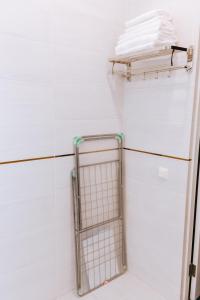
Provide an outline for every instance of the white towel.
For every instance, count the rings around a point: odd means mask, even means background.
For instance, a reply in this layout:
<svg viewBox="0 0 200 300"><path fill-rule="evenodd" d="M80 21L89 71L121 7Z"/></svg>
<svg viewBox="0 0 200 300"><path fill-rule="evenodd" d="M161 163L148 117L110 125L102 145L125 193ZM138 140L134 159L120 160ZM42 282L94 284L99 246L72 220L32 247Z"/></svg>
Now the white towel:
<svg viewBox="0 0 200 300"><path fill-rule="evenodd" d="M157 10L150 11L133 19L128 21L125 23L126 27L130 27L135 25L140 24L144 22L152 19L153 18L158 17L162 17L166 19L167 20L171 21L172 19L172 18L169 13L163 10L159 9Z"/></svg>
<svg viewBox="0 0 200 300"><path fill-rule="evenodd" d="M176 35L175 31L171 31L166 28L162 28L158 30L156 29L149 28L149 30L140 31L136 32L133 31L133 32L126 33L120 36L117 44L119 45L123 43L125 43L137 38L149 35L154 35L159 34L159 35L167 38L171 37L172 39L176 39Z"/></svg>
<svg viewBox="0 0 200 300"><path fill-rule="evenodd" d="M176 37L172 35L169 35L169 36L158 32L158 33L147 35L143 35L136 38L134 38L124 42L121 42L115 47L116 53L127 51L130 47L131 49L135 47L153 42L159 44L160 42L164 42L169 40L173 41L173 44L177 42Z"/></svg>
<svg viewBox="0 0 200 300"><path fill-rule="evenodd" d="M141 51L162 49L170 46L177 43L177 38L172 18L169 13L163 10L154 10L156 11L151 11L127 22L124 34L119 37L117 45L115 49L116 55L125 55L131 53L141 52Z"/></svg>
<svg viewBox="0 0 200 300"><path fill-rule="evenodd" d="M154 28L166 27L170 30L172 30L174 29L174 25L172 21L164 20L165 19L158 17L156 17L152 19L144 22L140 24L134 25L136 26L131 26L125 29L125 33L129 33L131 31L138 31L145 30L149 28Z"/></svg>
<svg viewBox="0 0 200 300"><path fill-rule="evenodd" d="M160 50L168 48L175 43L171 40L166 41L162 42L155 41L138 45L135 46L131 48L131 47L124 48L123 50L115 50L117 56L135 55L141 53L141 52L144 53L149 51Z"/></svg>

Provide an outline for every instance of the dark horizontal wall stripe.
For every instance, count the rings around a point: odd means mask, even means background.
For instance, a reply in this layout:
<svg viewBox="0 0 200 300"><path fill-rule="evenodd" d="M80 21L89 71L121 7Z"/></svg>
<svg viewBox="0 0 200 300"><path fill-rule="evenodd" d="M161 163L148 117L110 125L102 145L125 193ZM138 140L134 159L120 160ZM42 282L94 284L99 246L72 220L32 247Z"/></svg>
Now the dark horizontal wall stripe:
<svg viewBox="0 0 200 300"><path fill-rule="evenodd" d="M59 158L72 156L75 154L63 154L63 155L47 156L41 157L29 158L17 160L6 161L0 162L0 165L14 164L21 163L29 162L34 161L45 160Z"/></svg>
<svg viewBox="0 0 200 300"><path fill-rule="evenodd" d="M18 160L4 161L0 161L0 165L6 165L13 164L24 163L28 162L44 160L61 158L70 157L74 156L74 153L70 153L66 154L56 155L40 157L27 158ZM137 149L125 147L124 150L151 155L168 158L185 161L190 161L193 159L187 158L179 157L168 155L161 154ZM103 149L92 151L84 152L80 152L81 155L93 153L105 152L118 150L118 148L112 148L108 149Z"/></svg>
<svg viewBox="0 0 200 300"><path fill-rule="evenodd" d="M70 153L68 154L56 155L40 157L27 158L18 160L4 161L0 161L0 165L5 165L14 164L30 162L35 161L45 160L61 158L69 157L74 156L74 153ZM84 152L80 152L81 155L86 154L94 153L105 152L117 150L119 148L111 148L109 149L103 149L92 151Z"/></svg>
<svg viewBox="0 0 200 300"><path fill-rule="evenodd" d="M162 157L173 159L185 161L192 161L192 159L190 158L179 157L170 155L166 155L152 152L142 150L131 148L125 147L124 149L128 151L130 151L144 154L157 156Z"/></svg>

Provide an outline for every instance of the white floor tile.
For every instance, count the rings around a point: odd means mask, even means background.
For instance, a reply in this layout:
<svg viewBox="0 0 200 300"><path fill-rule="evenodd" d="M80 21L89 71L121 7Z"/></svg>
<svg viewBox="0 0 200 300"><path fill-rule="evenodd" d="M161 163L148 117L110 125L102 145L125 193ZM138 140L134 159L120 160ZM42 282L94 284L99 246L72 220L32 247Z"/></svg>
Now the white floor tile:
<svg viewBox="0 0 200 300"><path fill-rule="evenodd" d="M135 277L128 273L121 277L115 280L114 280L107 285L98 289L95 291L85 296L84 295L84 300L108 300L113 299L118 300L147 300L145 299L152 300L165 300L163 297L158 294L150 287ZM81 299L77 296L76 296L75 292L72 292L61 298L57 299L58 300L70 300Z"/></svg>

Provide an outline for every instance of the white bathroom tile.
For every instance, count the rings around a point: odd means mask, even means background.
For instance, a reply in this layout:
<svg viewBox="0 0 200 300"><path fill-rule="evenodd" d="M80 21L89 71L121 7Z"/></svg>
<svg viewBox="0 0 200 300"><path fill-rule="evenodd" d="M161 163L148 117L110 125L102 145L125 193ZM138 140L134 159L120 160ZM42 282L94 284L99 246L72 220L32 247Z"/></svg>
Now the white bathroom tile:
<svg viewBox="0 0 200 300"><path fill-rule="evenodd" d="M110 90L107 74L107 47L103 50L98 47L94 49L88 45L83 51L73 45L64 46L47 44L48 32L53 30L54 34L61 33L61 28L50 29L43 18L38 22L36 27L32 28L35 13L39 19L43 15L51 18L52 14L51 8L45 6L49 4L45 0L41 2L31 3L29 8L25 1L20 0L19 7L23 7L23 16L30 19L27 26L22 26L28 21L16 16L11 4L5 4L4 8L5 12L10 12L10 17L14 14L19 22L14 29L12 23L6 24L7 28L0 30L0 42L2 46L0 52L2 59L0 74L0 90L3 95L2 100L1 120L2 124L0 128L2 138L4 142L0 150L1 161L23 159L29 157L46 156L53 155L55 150L56 154L69 153L70 149L62 147L66 144L66 133L71 144L72 138L78 133L77 126L73 123L74 128L69 127L64 129L60 123L71 120L83 120L86 125L81 123L83 135L88 132L87 120L92 120L92 133L98 127L100 122L105 123L108 119L112 124L114 119L119 118L119 110L115 101L115 97ZM98 35L98 29L103 33L107 25L102 26L98 17L91 14L89 19L83 14L89 23L95 21L95 25L91 30ZM68 36L69 26L62 28L63 36ZM45 25L39 35L37 27L41 25L44 20ZM67 17L63 14L64 24L68 24ZM78 62L74 62L73 57L79 57ZM33 11L33 15L29 18L29 10ZM111 40L104 42L111 45ZM93 41L91 35L87 40ZM109 129L103 127L104 133ZM93 3L88 3L90 8ZM59 43L55 39L53 43ZM102 132L98 128L96 132ZM101 118L101 121L94 121Z"/></svg>
<svg viewBox="0 0 200 300"><path fill-rule="evenodd" d="M45 228L53 224L54 218L54 201L53 196L40 197L31 199L30 197L29 201L24 201L16 203L4 204L0 205L1 210L0 215L0 238L15 235L24 234L29 232L33 232L38 230L41 228Z"/></svg>
<svg viewBox="0 0 200 300"><path fill-rule="evenodd" d="M54 168L52 160L46 161L39 161L13 165L1 166L0 171L3 178L4 176L3 183L0 188L1 190L0 216L1 214L0 221L1 225L0 234L0 238L10 238L13 236L30 233L53 225L54 219L54 193L53 189L54 177Z"/></svg>
<svg viewBox="0 0 200 300"><path fill-rule="evenodd" d="M71 181L71 171L73 167L73 157L68 157L66 158L59 158L54 161L54 166L55 170L54 173L55 179L54 190L55 196L54 200L55 212L55 219L56 237L55 241L56 249L56 276L57 296L61 296L64 294L68 293L75 288L75 264L74 231L73 208L72 190Z"/></svg>
<svg viewBox="0 0 200 300"><path fill-rule="evenodd" d="M156 85L146 87L134 88L134 83L125 91L124 129L127 137L126 140L126 146L132 148L159 153L184 157L189 157L190 132L191 130L191 120L193 105L192 96L193 92L193 88L191 85L182 83L170 86L171 85L159 85L159 90Z"/></svg>
<svg viewBox="0 0 200 300"><path fill-rule="evenodd" d="M41 197L45 198L52 197L53 193L54 175L54 163L50 160L45 160L41 161L36 161L25 163L14 164L8 165L0 165L0 194L1 192L0 200L0 204L5 206L10 204L24 202L28 202Z"/></svg>
<svg viewBox="0 0 200 300"><path fill-rule="evenodd" d="M0 240L1 263L0 282L4 287L2 290L2 294L5 298L14 300L23 299L28 291L33 289L38 283L34 277L28 278L28 285L24 291L22 289L22 280L24 280L24 276L35 276L36 269L43 267L42 274L50 272L49 276L41 280L41 285L37 291L33 292L34 297L38 295L38 299L47 299L51 300L55 299L53 295L61 295L72 290L75 286L75 263L73 217L70 173L72 166L72 157L50 160L38 161L22 164L4 166L0 167L3 180L1 188L2 195L6 195L6 198L2 201L1 210L1 223L2 221ZM54 265L51 271L44 261L48 262L51 266L52 259ZM9 287L13 287L13 291L8 290ZM53 288L53 292L50 297L50 294Z"/></svg>
<svg viewBox="0 0 200 300"><path fill-rule="evenodd" d="M90 120L98 120L104 118L117 118L118 114L115 99L111 93L109 85L105 81L105 84L90 84L92 83L85 84L81 84L77 83L73 84L57 84L55 87L55 98L54 102L55 120L79 120L83 119Z"/></svg>
<svg viewBox="0 0 200 300"><path fill-rule="evenodd" d="M55 68L54 79L56 83L60 83L65 84L70 83L68 82L75 83L84 84L90 82L90 84L95 83L105 83L107 74L107 54L102 55L91 49L84 50L80 51L78 48L70 47L66 46L56 45L55 50L55 62L54 60Z"/></svg>
<svg viewBox="0 0 200 300"><path fill-rule="evenodd" d="M5 141L1 154L1 161L13 161L23 159L39 157L45 156L49 156L53 155L53 148L54 150L53 143L54 145L52 130L53 132L52 124L44 124L38 122L38 124L35 124L29 127L29 129L19 124L17 127L11 127L10 125L1 128L0 132Z"/></svg>
<svg viewBox="0 0 200 300"><path fill-rule="evenodd" d="M0 254L1 252L0 261L1 268L0 272L0 276L6 276L6 274L11 274L16 272L23 268L37 263L45 259L49 259L50 262L54 254L55 256L55 230L51 225L49 228L32 233L23 235L18 235L15 237L12 236L8 238L4 238L0 240Z"/></svg>
<svg viewBox="0 0 200 300"><path fill-rule="evenodd" d="M185 212L185 208L187 185L187 178L189 162L186 162L126 151L126 201L127 223L128 252L129 264L129 270L141 279L145 281L167 299L178 299L180 293L183 245ZM159 177L159 166L163 166L168 169L169 179L164 179Z"/></svg>
<svg viewBox="0 0 200 300"><path fill-rule="evenodd" d="M74 45L79 45L79 50L87 50L89 49L101 53L101 57L103 54L107 54L113 49L118 36L119 29L119 25L118 25L110 19L107 19L101 16L97 17L97 16L88 12L79 12L79 9L68 8L66 14L60 13L54 16L55 43L60 44L71 47L74 47ZM112 38L108 30L108 26L112 31Z"/></svg>
<svg viewBox="0 0 200 300"><path fill-rule="evenodd" d="M132 300L145 299L147 298L151 300L165 300L165 299L149 286L147 285L136 277L131 275L130 272L129 272L124 275L112 281L107 285L98 289L87 295L83 298L90 300L112 299L121 300ZM78 296L77 296L75 291L58 298L58 299L55 300L73 300L78 299Z"/></svg>
<svg viewBox="0 0 200 300"><path fill-rule="evenodd" d="M151 155L134 152L127 150L124 154L125 158L126 176L131 180L136 180L139 182L148 182L149 178L151 179L151 186L162 189L166 189L168 191L183 194L185 193L187 182L187 174L189 162L185 161L181 161L176 159L167 158ZM168 173L168 179L164 179L159 176L159 171L160 167L167 169Z"/></svg>
<svg viewBox="0 0 200 300"><path fill-rule="evenodd" d="M13 79L28 82L34 82L38 84L45 83L52 83L54 73L53 64L54 46L49 44L45 44L40 42L37 42L26 39L4 34L0 34L0 62L1 66L0 73L0 77L9 79Z"/></svg>
<svg viewBox="0 0 200 300"><path fill-rule="evenodd" d="M76 300L81 298L77 295L77 294L75 290L69 293L65 294L62 296L56 299L57 300ZM96 295L95 297L94 293L92 293L84 296L85 300L97 300Z"/></svg>
<svg viewBox="0 0 200 300"><path fill-rule="evenodd" d="M117 2L111 1L109 3L104 0L102 1L96 1L88 0L84 1L84 4L81 0L75 1L69 1L67 6L66 7L66 2L63 0L57 0L55 6L55 14L61 16L68 14L69 10L73 15L79 13L94 16L97 18L101 18L102 22L106 20L109 20L122 23L124 20L124 14L126 13L127 5L124 5L124 2L118 1ZM115 9L113 9L113 5L115 5ZM112 15L111 13L112 10Z"/></svg>
<svg viewBox="0 0 200 300"><path fill-rule="evenodd" d="M31 1L19 0L16 8L14 0L9 0L2 3L0 14L0 33L21 37L38 41L49 42L53 40L53 26L52 21L53 5L53 0L45 1L47 0L37 1Z"/></svg>
<svg viewBox="0 0 200 300"><path fill-rule="evenodd" d="M55 272L55 257L53 256L50 260L49 257L45 258L37 263L24 268L22 268L18 271L0 277L0 298L7 300L24 300L28 299L33 300L37 299L38 300L51 300L55 299L56 295Z"/></svg>
<svg viewBox="0 0 200 300"><path fill-rule="evenodd" d="M59 188L55 189L55 216L56 220L54 220L58 223L64 224L65 226L71 230L73 227L73 208L72 203L73 205L72 193L72 189L71 184L69 187L65 188ZM70 177L70 171L68 168L67 171L69 174Z"/></svg>
<svg viewBox="0 0 200 300"><path fill-rule="evenodd" d="M132 300L145 299L147 298L151 300L164 300L164 298L157 293L149 286L134 276L132 276L130 272L127 272L127 273L120 277L112 281L107 285L98 289L92 293L91 292L91 296L94 295L95 299L99 299L97 300L103 299L107 300L113 298L113 299L128 300Z"/></svg>
<svg viewBox="0 0 200 300"><path fill-rule="evenodd" d="M21 11L22 16L24 14L24 10L23 9L31 8L35 13L35 11L40 12L47 13L51 14L53 12L54 6L54 1L52 0L36 0L32 1L32 0L27 3L27 1L25 0L19 0L18 3L18 7ZM16 4L14 0L9 0L1 7L5 8L8 6L13 6L13 10Z"/></svg>
<svg viewBox="0 0 200 300"><path fill-rule="evenodd" d="M71 222L67 222L63 224L61 223L56 226L56 279L57 295L59 296L68 292L69 292L76 287L75 260L75 249L74 234L74 230ZM70 212L66 210L66 218L70 218Z"/></svg>
<svg viewBox="0 0 200 300"><path fill-rule="evenodd" d="M54 170L55 178L55 190L60 189L70 189L71 187L71 172L74 167L74 158L72 155L71 157L67 157L57 158L54 162L54 166L55 172Z"/></svg>
<svg viewBox="0 0 200 300"><path fill-rule="evenodd" d="M12 80L0 79L0 92L1 96L0 101L1 108L0 115L0 132L3 142L0 148L0 157L1 161L15 160L38 156L51 155L53 154L54 136L53 119L54 121L53 100L53 95L54 97L53 89L47 85L39 85Z"/></svg>
<svg viewBox="0 0 200 300"><path fill-rule="evenodd" d="M75 136L89 135L96 134L113 133L121 131L120 124L118 119L104 119L100 120L71 120L57 121L55 127L56 125L55 132L55 154L69 153L73 153L73 140Z"/></svg>

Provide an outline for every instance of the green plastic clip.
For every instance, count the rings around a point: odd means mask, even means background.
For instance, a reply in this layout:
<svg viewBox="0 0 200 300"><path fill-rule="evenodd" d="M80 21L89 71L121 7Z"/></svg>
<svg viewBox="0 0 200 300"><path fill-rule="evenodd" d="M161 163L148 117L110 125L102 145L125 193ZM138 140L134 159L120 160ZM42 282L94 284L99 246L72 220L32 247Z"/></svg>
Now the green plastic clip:
<svg viewBox="0 0 200 300"><path fill-rule="evenodd" d="M79 146L83 141L84 143L84 139L81 137L75 137L74 140L74 144L75 146Z"/></svg>
<svg viewBox="0 0 200 300"><path fill-rule="evenodd" d="M118 141L122 142L123 141L125 136L124 133L120 133L116 134L116 137L115 137Z"/></svg>

